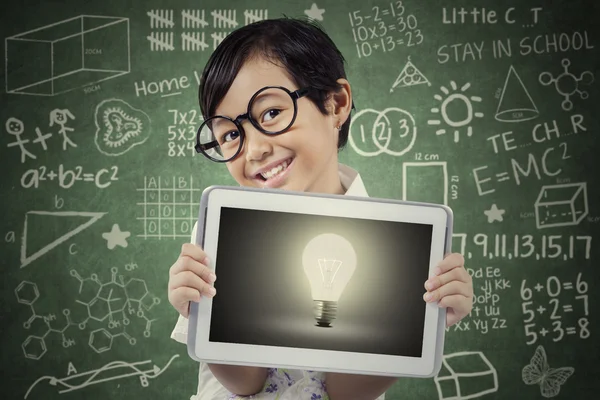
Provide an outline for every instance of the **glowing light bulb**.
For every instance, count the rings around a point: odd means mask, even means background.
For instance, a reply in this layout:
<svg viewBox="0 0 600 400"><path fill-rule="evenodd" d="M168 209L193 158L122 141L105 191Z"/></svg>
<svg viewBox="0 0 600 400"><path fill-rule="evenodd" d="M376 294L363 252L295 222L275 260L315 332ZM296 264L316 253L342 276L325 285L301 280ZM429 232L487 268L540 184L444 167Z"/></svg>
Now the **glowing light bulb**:
<svg viewBox="0 0 600 400"><path fill-rule="evenodd" d="M314 314L318 326L330 326L337 313L337 304L346 286L352 277L356 268L356 254L351 244L344 238L336 234L326 233L314 237L305 247L302 260L305 273L311 286L311 294L314 301Z"/></svg>

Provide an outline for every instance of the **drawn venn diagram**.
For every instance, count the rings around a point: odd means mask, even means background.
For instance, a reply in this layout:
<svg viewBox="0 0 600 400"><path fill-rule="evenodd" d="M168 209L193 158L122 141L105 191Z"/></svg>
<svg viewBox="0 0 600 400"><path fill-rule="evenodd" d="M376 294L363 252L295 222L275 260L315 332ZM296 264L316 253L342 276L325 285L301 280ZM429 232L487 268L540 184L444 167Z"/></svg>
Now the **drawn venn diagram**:
<svg viewBox="0 0 600 400"><path fill-rule="evenodd" d="M149 138L151 130L150 125L151 121L148 115L142 111L134 108L126 102L120 99L110 99L102 101L96 108L95 117L96 130L95 137L95 142L96 146L101 153L111 156L117 156L122 155L136 146L142 144Z"/></svg>
<svg viewBox="0 0 600 400"><path fill-rule="evenodd" d="M360 111L353 117L350 126L348 140L350 144L358 154L369 157L378 155L383 153L395 156L400 156L409 151L413 146L416 139L417 130L414 119L411 114L399 108L391 107L380 111L368 108Z"/></svg>

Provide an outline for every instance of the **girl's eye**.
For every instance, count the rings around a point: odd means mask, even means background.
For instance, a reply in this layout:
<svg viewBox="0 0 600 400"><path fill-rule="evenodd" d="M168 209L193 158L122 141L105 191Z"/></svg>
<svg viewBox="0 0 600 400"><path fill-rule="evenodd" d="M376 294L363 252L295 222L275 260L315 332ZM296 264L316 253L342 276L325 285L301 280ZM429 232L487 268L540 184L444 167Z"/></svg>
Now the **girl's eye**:
<svg viewBox="0 0 600 400"><path fill-rule="evenodd" d="M222 136L222 142L229 142L234 140L238 138L236 137L239 137L239 132L235 131L232 131L227 133Z"/></svg>
<svg viewBox="0 0 600 400"><path fill-rule="evenodd" d="M272 109L263 114L263 122L267 122L277 117L281 112L281 111L276 109Z"/></svg>

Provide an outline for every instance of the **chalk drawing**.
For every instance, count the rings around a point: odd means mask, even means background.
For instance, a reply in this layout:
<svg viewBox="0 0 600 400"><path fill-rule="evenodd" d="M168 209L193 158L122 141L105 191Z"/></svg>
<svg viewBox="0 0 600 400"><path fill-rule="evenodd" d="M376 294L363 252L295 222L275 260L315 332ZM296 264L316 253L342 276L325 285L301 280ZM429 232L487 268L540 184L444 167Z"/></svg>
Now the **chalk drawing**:
<svg viewBox="0 0 600 400"><path fill-rule="evenodd" d="M534 204L535 209L536 225L538 229L557 227L574 226L579 224L588 215L589 209L588 205L587 186L586 182L573 183L550 185L543 185Z"/></svg>
<svg viewBox="0 0 600 400"><path fill-rule="evenodd" d="M384 153L395 156L400 156L411 150L415 142L417 133L417 128L413 116L406 111L395 107L391 107L382 111L378 111L370 108L364 109L357 113L352 119L349 129L349 134L348 141L352 148L359 154L368 157L372 157Z"/></svg>
<svg viewBox="0 0 600 400"><path fill-rule="evenodd" d="M154 29L155 28L174 28L174 13L172 9L168 10L163 9L161 10L151 10L146 13L150 20L150 27Z"/></svg>
<svg viewBox="0 0 600 400"><path fill-rule="evenodd" d="M439 87L444 96L437 94L433 95L435 99L441 102L441 106L432 108L431 112L435 114L440 114L444 123L449 127L454 129L454 142L458 142L460 138L460 132L458 128L467 126L467 137L472 136L473 131L470 125L474 118L481 118L485 115L481 112L474 112L472 102L478 103L482 101L481 97L475 96L468 97L464 94L471 86L470 82L465 84L459 88L455 82L451 80L450 85L452 92L447 88L443 86ZM449 105L454 109L462 108L466 116L462 119L455 119L450 116L448 111ZM438 119L427 120L429 125L439 125L443 122ZM442 135L447 133L446 129L441 128L436 131L436 135Z"/></svg>
<svg viewBox="0 0 600 400"><path fill-rule="evenodd" d="M128 244L126 239L131 235L129 231L121 231L118 224L113 224L112 229L110 232L103 233L102 236L107 242L107 246L110 250L114 249L117 245L126 248Z"/></svg>
<svg viewBox="0 0 600 400"><path fill-rule="evenodd" d="M18 146L21 152L21 163L24 163L28 157L34 159L38 158L35 155L27 150L24 145L30 142L28 139L21 139L21 135L23 134L24 130L24 125L22 121L13 117L7 119L5 124L5 128L8 134L15 136L16 140L15 142L9 143L8 142L7 147L11 147Z"/></svg>
<svg viewBox="0 0 600 400"><path fill-rule="evenodd" d="M150 136L151 130L150 126L151 122L150 117L144 112L131 106L131 105L121 99L112 98L103 101L97 105L95 112L95 122L96 126L95 143L98 150L103 154L110 156L118 156L124 154L133 148L146 142Z"/></svg>
<svg viewBox="0 0 600 400"><path fill-rule="evenodd" d="M589 71L585 71L578 77L568 71L571 63L569 59L563 59L561 63L564 69L563 73L555 77L549 72L542 72L539 76L539 81L542 85L546 86L554 84L556 90L564 99L561 105L564 111L569 111L573 109L573 104L570 97L575 94L579 95L581 99L588 99L588 92L580 89L580 84L586 85L590 85L594 82L594 77L593 73Z"/></svg>
<svg viewBox="0 0 600 400"><path fill-rule="evenodd" d="M427 202L448 205L448 173L446 161L431 161L427 162L404 162L402 168L402 200L409 201L414 201ZM440 179L434 179L433 184L428 182L432 179L432 175L436 176ZM424 186L423 182L427 182Z"/></svg>
<svg viewBox="0 0 600 400"><path fill-rule="evenodd" d="M484 213L487 217L488 221L488 223L492 223L496 221L502 222L505 211L504 209L498 209L497 205L493 204L489 210L484 211Z"/></svg>
<svg viewBox="0 0 600 400"><path fill-rule="evenodd" d="M113 381L134 376L139 376L141 386L146 388L149 384L148 380L156 378L164 372L179 355L174 354L162 369L155 364L146 369L142 366L153 362L149 360L136 362L114 361L108 363L100 368L60 378L49 375L38 378L28 389L24 396L24 400L28 397L36 385L44 381L55 387L62 388L59 392L60 394L77 390L96 384Z"/></svg>
<svg viewBox="0 0 600 400"><path fill-rule="evenodd" d="M512 65L511 65L507 74L501 94L495 116L496 120L504 122L520 122L530 120L539 116L539 112L534 102L520 77Z"/></svg>
<svg viewBox="0 0 600 400"><path fill-rule="evenodd" d="M205 20L205 10L201 10L197 9L193 10L185 9L187 10L181 10L182 27L185 29L203 29L210 24Z"/></svg>
<svg viewBox="0 0 600 400"><path fill-rule="evenodd" d="M486 399L486 394L497 392L499 387L497 370L485 356L481 351L465 351L444 355L442 361L442 367L438 375L434 378L439 400L464 400L482 397Z"/></svg>
<svg viewBox="0 0 600 400"><path fill-rule="evenodd" d="M211 15L213 18L213 27L220 29L233 29L237 28L238 24L237 19L237 10L233 9L220 9L211 11Z"/></svg>
<svg viewBox="0 0 600 400"><path fill-rule="evenodd" d="M130 73L130 51L129 18L95 15L81 15L5 38L5 84L7 93L40 96L52 96L71 91L92 84L115 78Z"/></svg>
<svg viewBox="0 0 600 400"><path fill-rule="evenodd" d="M392 93L396 87L408 87L423 84L432 85L429 81L415 65L411 62L410 57L394 83L390 89L390 93Z"/></svg>
<svg viewBox="0 0 600 400"><path fill-rule="evenodd" d="M263 20L268 19L268 10L266 9L259 9L255 10L245 10L244 13L245 21L245 25L246 25Z"/></svg>
<svg viewBox="0 0 600 400"><path fill-rule="evenodd" d="M536 349L530 363L523 368L522 373L523 382L528 385L539 384L541 395L546 398L551 398L558 395L562 385L566 383L567 379L574 373L575 369L572 367L550 368L547 359L546 352L540 344Z"/></svg>
<svg viewBox="0 0 600 400"><path fill-rule="evenodd" d="M84 212L62 211L53 212L45 211L28 211L25 216L24 227L22 239L21 254L21 269L67 240L89 227L106 214L107 213L91 212ZM62 218L77 217L78 221L82 217L89 217L89 220L81 224L75 228L63 234L50 243L46 245L32 254L27 255L27 240L29 227L28 225L29 217L35 215L41 215ZM35 232L35 225L33 228Z"/></svg>
<svg viewBox="0 0 600 400"><path fill-rule="evenodd" d="M63 150L66 150L67 146L77 147L77 145L67 136L67 132L73 131L74 129L66 126L69 119L75 119L72 113L67 109L58 109L58 108L51 111L49 115L50 123L49 121L49 126L58 125L60 126L59 134L63 136Z"/></svg>
<svg viewBox="0 0 600 400"><path fill-rule="evenodd" d="M88 339L88 346L98 354L111 350L115 338L123 337L131 347L137 343L137 339L125 330L131 326L132 318L136 317L146 324L142 335L147 338L151 336L152 323L158 319L150 319L149 312L152 308L160 303L160 299L148 291L145 280L138 278L126 278L118 273L118 268L111 267L111 280L103 282L95 272L88 277L84 278L75 270L70 270L70 275L78 280L79 286L77 303L85 307L85 317L77 321L74 320L69 308L63 309L64 322L61 327L56 327L57 316L53 313L45 315L37 313L35 304L39 298L40 294L37 284L30 281L22 281L14 290L18 303L29 306L32 315L23 323L24 330L30 330L37 321L41 321L44 326L44 333L38 328L24 340L21 346L26 359L39 360L47 353L47 337L51 334L60 334L62 347L66 349L77 344L73 336L68 335L71 327L77 326L80 330L84 330L91 321L104 322L106 326L90 332ZM131 271L130 267L126 264L125 269ZM119 327L121 332L114 333Z"/></svg>
<svg viewBox="0 0 600 400"><path fill-rule="evenodd" d="M322 9L318 8L317 4L313 3L310 9L304 10L304 14L310 19L308 20L314 20L323 21L323 13L325 13L325 9Z"/></svg>
<svg viewBox="0 0 600 400"><path fill-rule="evenodd" d="M205 42L205 32L183 32L181 35L181 46L183 51L203 51L210 46Z"/></svg>

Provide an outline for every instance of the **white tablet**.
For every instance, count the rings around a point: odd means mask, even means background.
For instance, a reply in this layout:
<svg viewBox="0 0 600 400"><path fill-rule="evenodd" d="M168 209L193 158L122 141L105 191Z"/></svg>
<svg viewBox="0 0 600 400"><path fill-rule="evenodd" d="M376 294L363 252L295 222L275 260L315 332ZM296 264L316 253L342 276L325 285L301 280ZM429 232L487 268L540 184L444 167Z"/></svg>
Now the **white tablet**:
<svg viewBox="0 0 600 400"><path fill-rule="evenodd" d="M212 186L202 192L196 242L208 255L217 276L215 297L191 303L188 336L188 352L193 359L209 363L242 365L389 376L430 377L436 375L441 366L445 328L445 309L423 300L424 283L451 247L453 217L451 209L446 206L375 198L293 192L281 190Z"/></svg>

